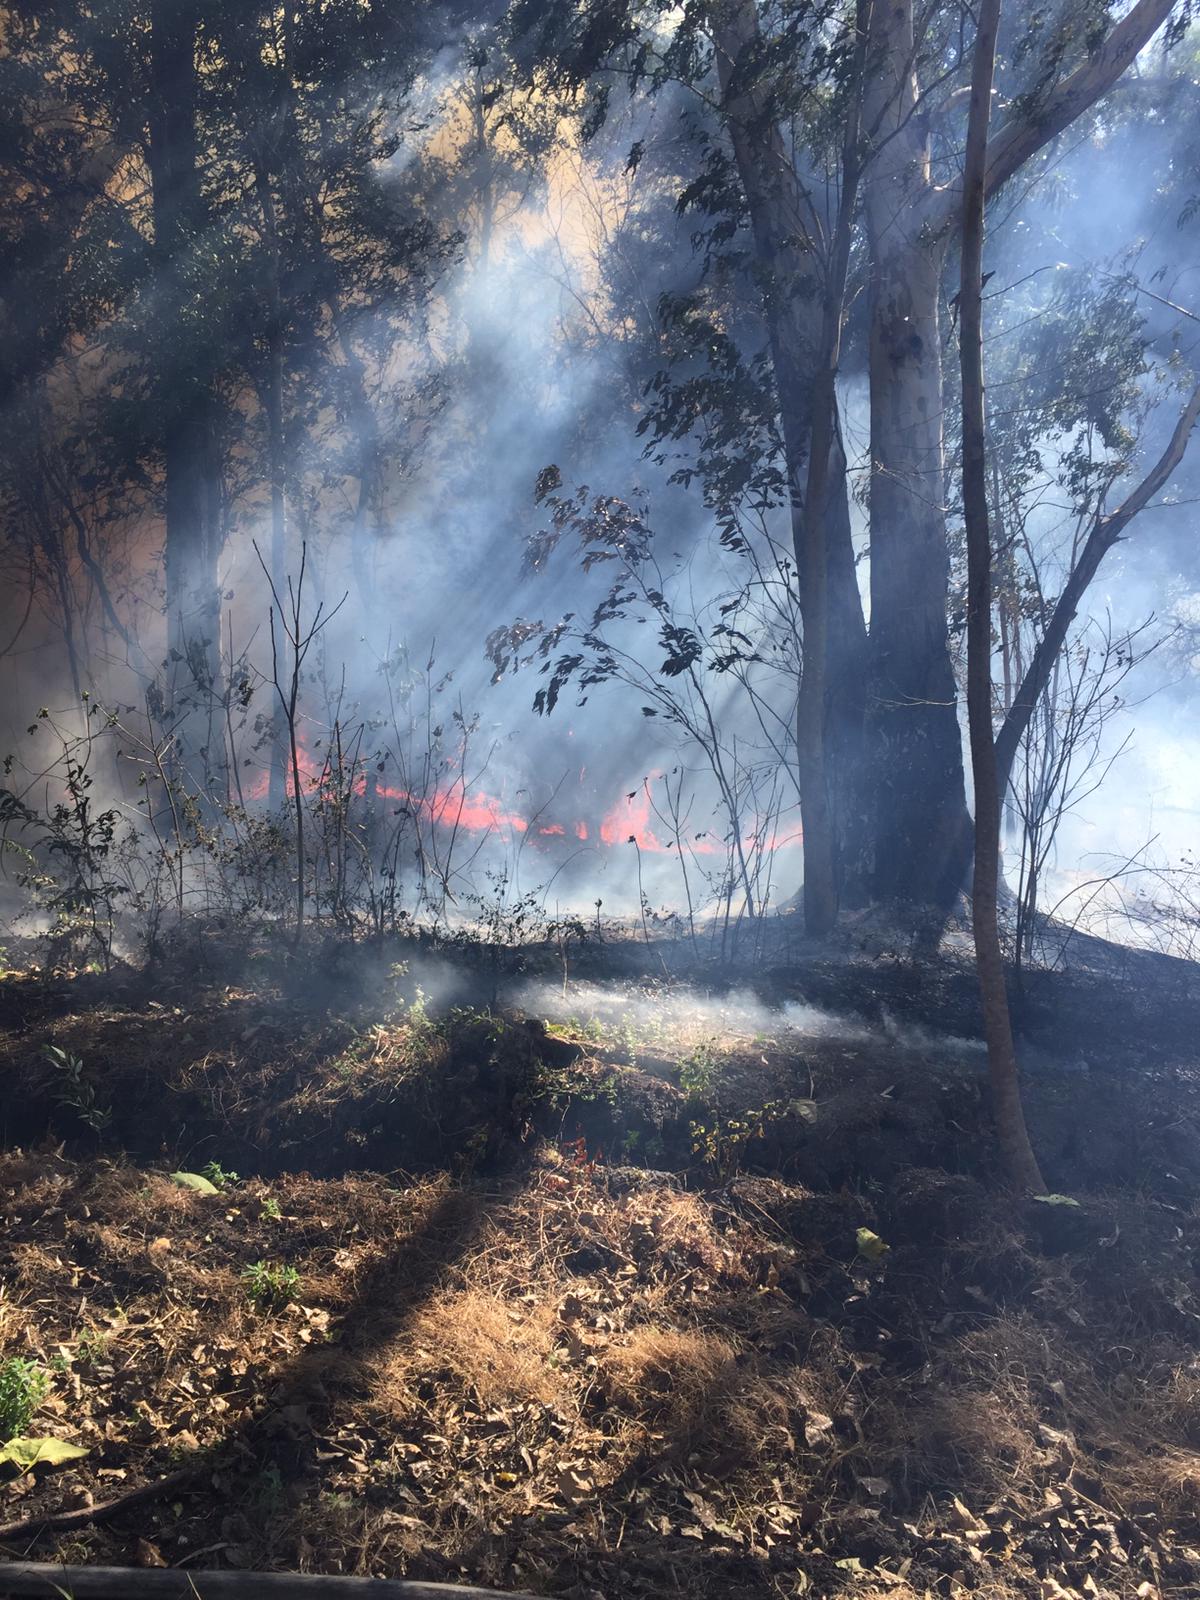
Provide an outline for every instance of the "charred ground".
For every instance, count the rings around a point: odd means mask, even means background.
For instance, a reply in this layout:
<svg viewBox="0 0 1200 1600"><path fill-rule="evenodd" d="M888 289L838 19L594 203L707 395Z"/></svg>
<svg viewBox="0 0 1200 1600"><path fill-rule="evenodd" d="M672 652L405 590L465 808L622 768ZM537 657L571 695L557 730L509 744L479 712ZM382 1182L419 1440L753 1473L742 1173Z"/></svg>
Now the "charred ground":
<svg viewBox="0 0 1200 1600"><path fill-rule="evenodd" d="M468 1578L565 1596L834 1594L1184 1594L1200 1586L1200 1299L1196 1298L1200 988L1189 965L1077 942L1065 970L1030 972L1018 1001L1030 1121L1058 1196L1020 1202L1001 1187L990 1144L973 975L953 954L919 965L861 928L835 959L781 946L730 980L658 947L593 943L563 971L556 952L329 944L297 954L210 941L152 973L9 973L3 983L2 1343L51 1377L35 1429L87 1447L77 1465L15 1476L4 1491L5 1550L45 1559L250 1565ZM168 1493L81 1529L37 1531L38 1518L93 1505L180 1471ZM197 1194L168 1176L211 1164L217 1192Z"/></svg>

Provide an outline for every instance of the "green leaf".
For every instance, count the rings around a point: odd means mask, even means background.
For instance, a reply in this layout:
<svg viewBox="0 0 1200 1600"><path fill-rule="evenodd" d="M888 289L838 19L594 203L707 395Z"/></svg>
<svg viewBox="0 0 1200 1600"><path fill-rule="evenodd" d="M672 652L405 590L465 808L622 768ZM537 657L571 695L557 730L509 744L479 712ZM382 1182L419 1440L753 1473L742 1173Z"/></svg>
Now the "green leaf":
<svg viewBox="0 0 1200 1600"><path fill-rule="evenodd" d="M10 1463L25 1472L36 1465L60 1466L88 1455L86 1448L52 1437L19 1437L11 1440L0 1449L0 1463Z"/></svg>
<svg viewBox="0 0 1200 1600"><path fill-rule="evenodd" d="M1047 1205L1067 1207L1081 1209L1080 1202L1072 1197L1056 1193L1043 1194L1030 1196L1035 1202Z"/></svg>
<svg viewBox="0 0 1200 1600"><path fill-rule="evenodd" d="M171 1180L180 1185L191 1189L199 1193L209 1195L216 1195L220 1193L217 1187L207 1178L200 1174L178 1171L170 1174Z"/></svg>
<svg viewBox="0 0 1200 1600"><path fill-rule="evenodd" d="M890 1250L890 1246L871 1230L865 1227L858 1227L856 1234L856 1241L858 1253L866 1259L872 1261L877 1261Z"/></svg>

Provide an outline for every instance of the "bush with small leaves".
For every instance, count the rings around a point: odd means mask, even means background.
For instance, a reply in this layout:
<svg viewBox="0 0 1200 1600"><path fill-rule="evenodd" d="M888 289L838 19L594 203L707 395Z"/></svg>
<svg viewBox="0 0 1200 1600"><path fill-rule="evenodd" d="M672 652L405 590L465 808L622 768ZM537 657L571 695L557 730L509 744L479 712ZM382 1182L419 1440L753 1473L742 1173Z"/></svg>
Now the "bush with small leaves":
<svg viewBox="0 0 1200 1600"><path fill-rule="evenodd" d="M26 1433L34 1413L48 1393L50 1386L49 1376L34 1362L17 1357L11 1357L0 1362L0 1443L5 1443Z"/></svg>
<svg viewBox="0 0 1200 1600"><path fill-rule="evenodd" d="M236 1186L240 1181L240 1175L236 1171L224 1169L217 1160L211 1160L201 1168L201 1174L220 1192Z"/></svg>
<svg viewBox="0 0 1200 1600"><path fill-rule="evenodd" d="M269 1264L260 1260L246 1267L242 1274L242 1281L248 1297L255 1309L261 1312L279 1311L298 1298L300 1282L298 1271L293 1267Z"/></svg>

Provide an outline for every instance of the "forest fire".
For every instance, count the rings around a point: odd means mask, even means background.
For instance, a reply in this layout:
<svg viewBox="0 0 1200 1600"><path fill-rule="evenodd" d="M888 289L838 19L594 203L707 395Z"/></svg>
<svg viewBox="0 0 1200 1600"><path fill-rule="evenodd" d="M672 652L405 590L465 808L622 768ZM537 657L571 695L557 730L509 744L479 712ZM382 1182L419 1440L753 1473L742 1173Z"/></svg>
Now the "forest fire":
<svg viewBox="0 0 1200 1600"><path fill-rule="evenodd" d="M1199 0L770 0L0 0L0 574L0 1598L592 1600L1200 1600L1200 551Z"/></svg>
<svg viewBox="0 0 1200 1600"><path fill-rule="evenodd" d="M391 803L394 814L408 813L445 830L546 841L574 841L594 848L633 845L649 855L667 855L684 848L694 855L713 857L727 854L727 842L708 830L679 826L673 837L671 819L656 808L652 788L664 775L656 771L606 807L598 807L588 792L585 769L580 768L573 786L579 808L587 806L590 819L578 815L566 821L546 820L546 807L524 816L503 798L449 777L426 792L382 781L359 763L344 781L352 794L360 799ZM297 763L306 797L319 798L337 793L340 784L333 767L303 744L298 744ZM774 852L803 842L798 824L787 828L779 817L764 824L756 823L746 830L745 839L754 849ZM264 770L244 792L247 799L259 805L269 800L270 776ZM290 799L294 791L290 772L285 775L284 790ZM556 795L555 810L562 810Z"/></svg>

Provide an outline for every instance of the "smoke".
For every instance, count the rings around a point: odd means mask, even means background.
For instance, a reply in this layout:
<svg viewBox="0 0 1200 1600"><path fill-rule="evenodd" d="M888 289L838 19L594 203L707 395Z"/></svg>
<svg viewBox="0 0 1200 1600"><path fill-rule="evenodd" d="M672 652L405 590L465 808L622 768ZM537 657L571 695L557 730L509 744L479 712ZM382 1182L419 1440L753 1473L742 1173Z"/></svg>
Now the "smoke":
<svg viewBox="0 0 1200 1600"><path fill-rule="evenodd" d="M311 605L349 599L323 634L305 688L301 734L307 771L320 769L334 722L363 728L360 749L391 815L411 806L461 839L451 879L461 897L489 871L503 876L510 901L537 890L547 904L636 913L643 905L708 908L728 889L730 822L711 761L680 721L643 715L647 696L621 677L656 678L663 653L652 622L616 619L605 633L632 671L582 689L571 685L550 717L532 714L538 666L494 678L483 645L492 630L521 619L552 625L570 612L584 628L612 578L603 563L586 574L566 542L540 573L523 567L524 538L547 521L532 499L537 472L553 462L565 484L646 503L667 593L683 621L709 620L745 577L744 559L723 549L698 493L672 480L690 444L648 459L637 431L646 376L660 346L659 295L693 291L701 274L686 222L675 217L672 166L681 153L679 99L617 107L606 135L585 148L563 123L525 149L496 113L475 149L471 69L460 53L442 51L412 101L399 147L377 174L382 189L410 194L464 236L428 300L414 306L400 338L366 312L349 335L359 350L383 348L372 397L386 437L387 483L364 527L355 520L352 472L331 486L298 448L288 567L295 572L302 537L312 551ZM1076 278L1131 277L1157 371L1142 375L1141 463L1163 446L1177 401L1161 373L1192 358L1197 327L1163 304L1196 287L1182 262L1196 232L1175 228L1181 207L1149 184L1113 181L1115 172L1180 172L1190 134L1176 121L1124 117L1063 152L1046 181L1001 199L991 223L990 361L999 364L1003 339L1020 339L1033 368L1058 348L1037 343L1065 263ZM1096 761L1108 776L1063 819L1053 863L1056 890L1091 874L1095 861L1127 857L1152 835L1165 859L1181 855L1195 837L1197 655L1164 648L1139 668L1105 726ZM1200 564L1192 508L1200 478L1195 449L1166 507L1146 512L1107 559L1085 607L1119 634L1156 615L1162 628L1200 616ZM780 769L766 734L790 727L794 686L786 672L755 669L766 716L734 674L712 684L712 709L752 845L768 838L755 898L778 906L798 887L795 787L758 791L748 776L763 759ZM267 593L251 547L270 540L262 485L242 497L221 573L235 655L247 655L256 687L239 753L246 792L260 794L268 759L253 722L271 708ZM1061 485L1082 437L1080 429L1039 442L1044 468L1025 529L1048 596L1059 588L1076 529ZM846 430L859 486L869 465L864 381L849 355L844 387ZM10 695L11 743L46 695L45 635ZM140 693L118 662L107 667L108 698L135 703ZM1037 375L1027 366L990 391L997 413ZM817 1014L753 1015L801 1033L825 1025ZM712 1014L714 1025L750 1026L729 998ZM753 640L768 655L769 618ZM788 540L776 514L764 534Z"/></svg>
<svg viewBox="0 0 1200 1600"><path fill-rule="evenodd" d="M618 680L566 691L552 716L534 716L532 698L543 682L536 665L495 680L483 646L491 631L522 619L585 624L612 581L606 566L587 573L566 543L546 569L532 574L523 562L526 537L547 520L532 494L539 470L553 462L565 482L648 504L663 587L682 621L716 613L716 603L745 577L719 543L699 499L669 482L671 465L648 462L635 428L658 295L694 285L698 266L672 207L673 188L624 168L629 144L651 139L671 109L661 105L628 112L596 147L582 148L565 124L538 170L528 172L498 132L491 191L471 196L460 260L439 280L424 334L388 368L403 396L428 399L405 460L402 439L382 518L347 563L345 518L317 554L325 603L350 598L320 642L327 687L308 699L307 764L318 767L332 714L368 722L385 799L416 804L468 836L466 881L502 873L514 898L541 887L560 903L631 913L643 903L710 906L726 882L730 822L707 757L669 715L645 715L646 694ZM755 798L747 774L766 749L746 698L732 678L711 687L711 708L741 799L740 825L766 861L755 886L760 898L785 899L799 882L798 815L791 777ZM470 121L469 77L446 75L428 100L421 153L407 152L383 181L421 183L420 162L457 169L479 155L461 144ZM264 585L244 536L231 546L227 582L239 638L256 638L252 653L262 671ZM644 678L654 679L661 650L650 626L633 617L611 621L605 635ZM632 247L644 255L640 326L610 301L613 260ZM779 725L790 724L794 681L778 677ZM705 720L685 678L675 686L695 722ZM435 793L429 799L412 774L432 764ZM405 768L397 771L394 748L406 738L413 744ZM253 792L264 785L261 754Z"/></svg>
<svg viewBox="0 0 1200 1600"><path fill-rule="evenodd" d="M664 1046L711 1044L728 1049L783 1044L802 1053L805 1044L833 1042L849 1046L884 1045L931 1059L975 1058L985 1053L982 1042L939 1032L895 1018L882 1006L874 1019L832 1012L800 1000L771 1006L747 988L714 994L686 985L647 989L571 981L566 987L539 981L520 985L512 995L513 1003L531 1014L585 1029L597 1023L610 1036L629 1039L634 1049L652 1055L656 1040Z"/></svg>

